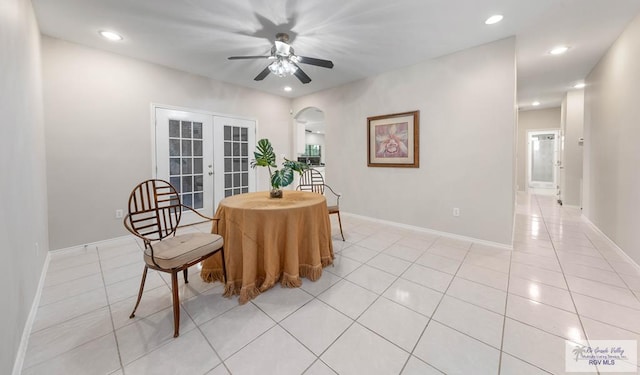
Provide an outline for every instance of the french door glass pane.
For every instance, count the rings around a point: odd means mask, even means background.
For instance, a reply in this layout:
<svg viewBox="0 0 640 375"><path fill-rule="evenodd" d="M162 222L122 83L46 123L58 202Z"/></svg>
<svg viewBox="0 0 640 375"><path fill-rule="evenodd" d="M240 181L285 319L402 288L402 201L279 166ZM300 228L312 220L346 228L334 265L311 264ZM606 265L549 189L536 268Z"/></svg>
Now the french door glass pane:
<svg viewBox="0 0 640 375"><path fill-rule="evenodd" d="M229 142L225 141L224 146L224 156L226 157L231 156L231 150L232 146L231 142Z"/></svg>
<svg viewBox="0 0 640 375"><path fill-rule="evenodd" d="M203 159L201 158L194 158L194 164L193 169L194 167L193 173L196 174L202 174L203 172Z"/></svg>
<svg viewBox="0 0 640 375"><path fill-rule="evenodd" d="M193 191L193 187L192 180L193 180L192 176L183 176L182 179L182 190L184 193L188 193Z"/></svg>
<svg viewBox="0 0 640 375"><path fill-rule="evenodd" d="M182 143L182 156L191 156L192 154L192 141L190 140L184 140L183 138Z"/></svg>
<svg viewBox="0 0 640 375"><path fill-rule="evenodd" d="M182 130L181 134L182 138L192 138L192 134L191 131L192 127L191 126L191 122L183 121L182 124Z"/></svg>
<svg viewBox="0 0 640 375"><path fill-rule="evenodd" d="M193 125L193 138L196 139L202 139L202 123L196 122L194 122Z"/></svg>
<svg viewBox="0 0 640 375"><path fill-rule="evenodd" d="M179 138L180 136L180 122L177 120L169 120L169 137L175 138Z"/></svg>
<svg viewBox="0 0 640 375"><path fill-rule="evenodd" d="M194 141L193 144L193 155L196 156L202 156L203 150L203 142L201 141Z"/></svg>
<svg viewBox="0 0 640 375"><path fill-rule="evenodd" d="M193 208L196 209L203 208L203 193L194 193L193 198Z"/></svg>
<svg viewBox="0 0 640 375"><path fill-rule="evenodd" d="M180 175L180 163L181 159L179 158L170 158L170 176Z"/></svg>
<svg viewBox="0 0 640 375"><path fill-rule="evenodd" d="M180 140L178 139L169 139L169 155L172 156L180 156Z"/></svg>
<svg viewBox="0 0 640 375"><path fill-rule="evenodd" d="M183 205L197 209L204 208L203 191L204 187L203 154L203 124L199 122L182 121L169 119L169 124L169 164L170 182L176 189L180 195Z"/></svg>
<svg viewBox="0 0 640 375"><path fill-rule="evenodd" d="M182 161L182 173L183 175L192 173L192 159L188 158L183 158Z"/></svg>
<svg viewBox="0 0 640 375"><path fill-rule="evenodd" d="M182 197L182 202L185 206L192 207L193 207L193 194L183 194ZM185 210L187 209L183 209L183 211Z"/></svg>
<svg viewBox="0 0 640 375"><path fill-rule="evenodd" d="M203 191L203 176L194 176L194 191Z"/></svg>
<svg viewBox="0 0 640 375"><path fill-rule="evenodd" d="M248 173L240 173L248 170L249 163L248 140L248 129L245 127L224 125L224 172L225 176L224 180L225 196L229 196L249 192L248 185L249 184Z"/></svg>
<svg viewBox="0 0 640 375"><path fill-rule="evenodd" d="M181 185L180 181L182 179L179 177L170 177L170 182L176 189L179 194L181 191Z"/></svg>

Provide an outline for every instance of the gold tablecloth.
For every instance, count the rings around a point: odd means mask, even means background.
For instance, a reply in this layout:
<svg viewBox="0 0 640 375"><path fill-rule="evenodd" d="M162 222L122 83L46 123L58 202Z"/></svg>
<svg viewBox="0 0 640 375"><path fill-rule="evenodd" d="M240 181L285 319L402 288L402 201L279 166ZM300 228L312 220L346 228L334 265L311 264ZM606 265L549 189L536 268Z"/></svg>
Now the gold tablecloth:
<svg viewBox="0 0 640 375"><path fill-rule="evenodd" d="M270 288L279 280L284 287L298 287L302 284L301 277L314 281L322 276L322 268L333 263L334 257L331 238L331 227L325 198L320 194L296 191L285 191L282 199L271 199L268 192L249 193L228 197L221 201L215 215L218 221L214 221L212 232L220 234L224 237L224 249L228 279L225 286L224 296L239 295L239 303L243 304ZM201 277L209 282L222 280L221 258L219 253L203 262Z"/></svg>

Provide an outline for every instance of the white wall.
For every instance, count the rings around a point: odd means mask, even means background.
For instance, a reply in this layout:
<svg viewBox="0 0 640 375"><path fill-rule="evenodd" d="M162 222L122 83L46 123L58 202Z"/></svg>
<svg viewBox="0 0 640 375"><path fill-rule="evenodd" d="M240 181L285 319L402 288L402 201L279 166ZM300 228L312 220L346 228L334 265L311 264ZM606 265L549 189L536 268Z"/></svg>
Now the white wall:
<svg viewBox="0 0 640 375"><path fill-rule="evenodd" d="M290 99L280 97L223 83L195 75L48 37L43 37L43 66L49 200L50 246L54 249L125 235L121 219L115 219L115 209L125 209L130 190L139 182L152 176L151 158L152 154L150 112L151 102L254 118L258 121L258 138L270 138L278 155L285 154L291 157L291 130ZM267 170L258 170L258 190L268 190Z"/></svg>
<svg viewBox="0 0 640 375"><path fill-rule="evenodd" d="M574 90L567 92L563 101L563 122L562 126L563 132L563 139L562 166L561 173L563 174L561 190L561 198L564 205L570 206L581 207L581 195L583 172L583 145L579 143L579 139L583 137L584 121L584 90Z"/></svg>
<svg viewBox="0 0 640 375"><path fill-rule="evenodd" d="M585 95L585 124L584 197L583 202L584 214L621 248L637 262L640 262L640 236L638 236L638 223L640 223L640 148L638 144L640 137L640 106L637 101L640 96L640 18L638 15L629 25L587 77Z"/></svg>
<svg viewBox="0 0 640 375"><path fill-rule="evenodd" d="M515 107L516 76L515 71L515 38L509 38L311 95L294 100L294 112L311 105L324 111L326 127L327 177L333 187L344 194L340 206L343 211L504 244L511 244L514 206L516 112ZM408 111L420 110L420 168L367 168L367 117ZM452 217L453 207L460 207L461 217Z"/></svg>
<svg viewBox="0 0 640 375"><path fill-rule="evenodd" d="M0 325L0 374L11 374L24 329L35 295L48 248L45 155L44 131L42 117L42 97L40 59L40 40L38 28L30 1L24 0L5 0L0 3L0 113L2 117L0 143L0 194L3 198L0 213L0 252L3 262L0 281L3 291Z"/></svg>
<svg viewBox="0 0 640 375"><path fill-rule="evenodd" d="M527 174L528 152L528 131L550 129L559 129L561 124L561 112L560 107L536 110L519 111L518 115L517 168L517 182L518 190L523 191L527 190L528 180Z"/></svg>

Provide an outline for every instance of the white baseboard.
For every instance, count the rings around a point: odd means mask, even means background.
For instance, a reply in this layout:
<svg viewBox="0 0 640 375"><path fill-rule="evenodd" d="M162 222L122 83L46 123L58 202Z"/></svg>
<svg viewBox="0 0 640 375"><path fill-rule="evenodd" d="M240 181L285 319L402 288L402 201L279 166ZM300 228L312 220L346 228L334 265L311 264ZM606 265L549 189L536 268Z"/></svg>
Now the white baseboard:
<svg viewBox="0 0 640 375"><path fill-rule="evenodd" d="M44 264L41 273L40 278L36 292L23 332L13 368L12 375L19 375L21 374L28 345L29 339L38 309L47 272L50 261L50 253L47 252Z"/></svg>
<svg viewBox="0 0 640 375"><path fill-rule="evenodd" d="M582 219L595 231L600 235L606 239L612 247L618 254L624 258L640 273L640 266L623 250L611 239L603 232L592 222L585 216L582 216Z"/></svg>
<svg viewBox="0 0 640 375"><path fill-rule="evenodd" d="M580 210L583 208L578 205L569 205L563 204L563 207L568 208Z"/></svg>
<svg viewBox="0 0 640 375"><path fill-rule="evenodd" d="M68 252L76 251L80 248L85 248L91 246L98 246L102 243L106 242L110 242L116 240L124 240L133 237L130 235L126 235L122 236L98 241L85 244L52 250L49 251L49 253L54 254L60 254Z"/></svg>
<svg viewBox="0 0 640 375"><path fill-rule="evenodd" d="M426 228L405 224L359 215L346 212L341 212L341 215L343 215L361 219L379 223L400 228L412 230L420 232L432 234L453 239L472 242L493 247L496 247L508 250L513 250L513 245L504 244L470 237L455 234L451 233L438 231Z"/></svg>

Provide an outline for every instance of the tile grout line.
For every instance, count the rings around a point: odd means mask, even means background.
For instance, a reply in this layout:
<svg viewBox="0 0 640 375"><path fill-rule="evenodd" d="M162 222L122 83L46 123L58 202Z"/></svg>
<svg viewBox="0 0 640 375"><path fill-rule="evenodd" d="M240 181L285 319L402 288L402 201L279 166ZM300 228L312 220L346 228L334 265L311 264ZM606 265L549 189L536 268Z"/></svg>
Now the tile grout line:
<svg viewBox="0 0 640 375"><path fill-rule="evenodd" d="M112 332L116 346L116 348L118 355L118 360L120 364L120 368L122 371L123 375L125 374L124 366L120 352L119 342L116 334L115 323L113 318L113 314L107 290L106 284L104 278L104 272L102 266L102 260L100 254L99 248L96 244L96 250L98 257L98 262L100 269L101 276L103 284L103 288L107 302L107 306L109 311L109 315L111 323Z"/></svg>
<svg viewBox="0 0 640 375"><path fill-rule="evenodd" d="M340 311L335 308L329 304L320 299L316 295L316 299L344 315L352 321L321 353L317 356L317 360L322 361L328 367L333 371L337 373L330 365L324 362L320 357L326 353L349 329L357 323L364 328L388 342L402 350L406 352L405 350L397 345L386 338L373 331L367 327L357 322L357 321L382 295L387 290L399 279L402 273L396 277L396 279L381 293L354 319ZM339 276L343 281L351 283L367 291L374 293L376 293L355 283L345 278L350 275L359 269L369 261L382 253L394 244L400 240L397 240L392 243L383 249L376 252L379 253L365 262L362 262L359 266L352 271L348 273L343 277ZM335 285L341 281L339 281L334 284L318 295L318 296L325 292ZM347 258L353 260L353 259L347 256ZM312 362L311 366L314 364ZM403 273L407 271L405 270Z"/></svg>
<svg viewBox="0 0 640 375"><path fill-rule="evenodd" d="M425 332L433 320L433 316L434 316L445 297L447 292L456 276L462 266L470 251L472 244L466 251L465 255L458 266L455 273L449 282L446 289L443 291L441 296L426 324L413 347L407 360L401 370L401 373L405 369L411 357L414 356L414 353L418 345L424 336ZM445 373L430 363L423 360L416 356L419 359L433 368L443 373ZM434 242L425 252L429 250L433 246ZM460 331L453 329L457 332ZM415 261L412 263L415 264Z"/></svg>
<svg viewBox="0 0 640 375"><path fill-rule="evenodd" d="M551 373L546 370L524 359L509 353L504 352L503 348L504 344L504 338L507 318L533 328L542 332L550 334L550 333L546 331L532 325L526 322L521 321L507 316L508 298L509 294L518 295L514 293L510 293L507 289L505 304L505 309L504 316L502 337L500 353L500 365L499 374L502 370L502 362L503 354L506 354L542 371L546 373ZM542 220L542 211L538 202L536 198L536 204L537 208L541 215L540 217ZM510 284L511 272L511 262L510 264L510 271L509 273L508 288ZM547 235L549 235L548 230L545 225L545 230L547 231ZM541 302L540 303L548 306L555 307ZM565 338L552 334L552 335L563 339ZM512 261L513 263L513 257L511 257ZM562 289L561 287L557 289Z"/></svg>
<svg viewBox="0 0 640 375"><path fill-rule="evenodd" d="M509 255L509 266L507 280L507 286L505 296L505 304L503 316L503 320L501 340L499 352L498 371L498 375L500 375L502 371L502 362L504 351L504 340L506 328L507 313L509 297L510 282L511 276L511 270L513 259L513 249Z"/></svg>
<svg viewBox="0 0 640 375"><path fill-rule="evenodd" d="M201 324L205 324L231 310L230 309L222 313L215 317L200 324L198 324L192 316L187 309L182 306L183 304L181 299L180 306L181 310L183 310L189 317L193 321L195 328L202 336L218 358L220 359L220 364L217 365L205 372L205 375L209 372L217 368L221 365L224 366L228 373L231 374L231 372L227 366L224 360L216 350L213 345L208 338L204 333L201 328ZM186 302L191 299L195 298L201 295L203 293L198 293L198 294L184 301ZM216 287L215 286L208 289L202 292L205 292ZM223 286L223 293L224 291L224 283Z"/></svg>
<svg viewBox="0 0 640 375"><path fill-rule="evenodd" d="M578 310L577 306L575 303L574 297L568 282L565 274L564 269L559 259L555 244L552 239L551 243L558 262L559 266L562 271L562 275L565 282L567 286L571 300L574 306L579 323L585 338L587 341L589 340L585 329L583 324L581 315ZM546 221L545 216L537 196L533 195L537 203L540 208L541 214L542 222L548 235L549 233L549 229ZM597 373L600 374L599 369L596 368ZM567 341L564 337L565 342ZM570 341L574 340L569 340Z"/></svg>

